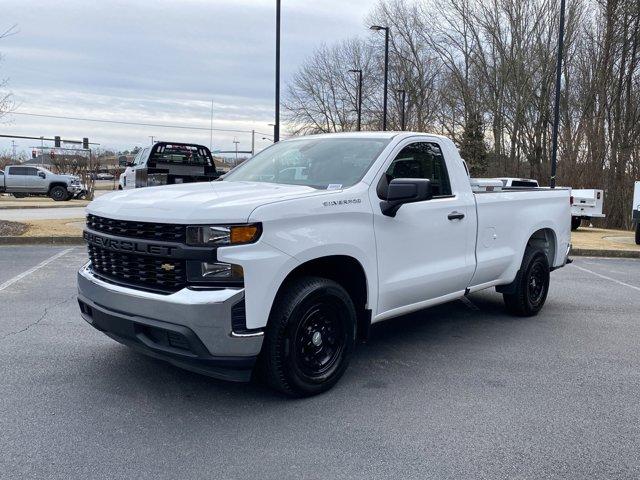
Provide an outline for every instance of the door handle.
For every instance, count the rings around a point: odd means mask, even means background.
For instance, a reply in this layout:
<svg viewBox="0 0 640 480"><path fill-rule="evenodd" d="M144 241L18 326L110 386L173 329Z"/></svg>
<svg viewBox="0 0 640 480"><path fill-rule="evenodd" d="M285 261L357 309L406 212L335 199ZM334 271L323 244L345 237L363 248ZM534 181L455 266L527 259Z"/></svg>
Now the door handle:
<svg viewBox="0 0 640 480"><path fill-rule="evenodd" d="M449 220L460 220L464 218L465 217L464 213L459 213L461 212L454 211L449 214L448 217Z"/></svg>

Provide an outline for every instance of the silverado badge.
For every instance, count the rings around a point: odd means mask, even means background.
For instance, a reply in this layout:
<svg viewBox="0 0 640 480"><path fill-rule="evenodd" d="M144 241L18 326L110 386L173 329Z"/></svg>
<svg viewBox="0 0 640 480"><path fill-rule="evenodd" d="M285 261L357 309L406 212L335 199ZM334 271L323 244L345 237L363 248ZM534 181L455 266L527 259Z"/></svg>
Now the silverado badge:
<svg viewBox="0 0 640 480"><path fill-rule="evenodd" d="M175 270L175 266L171 264L165 263L161 265L160 268L168 272L171 271Z"/></svg>

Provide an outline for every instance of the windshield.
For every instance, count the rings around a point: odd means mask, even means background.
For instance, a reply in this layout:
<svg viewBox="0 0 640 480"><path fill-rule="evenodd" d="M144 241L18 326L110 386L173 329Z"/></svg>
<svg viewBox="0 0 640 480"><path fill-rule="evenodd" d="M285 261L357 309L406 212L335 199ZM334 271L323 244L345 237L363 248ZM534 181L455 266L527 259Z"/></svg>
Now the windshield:
<svg viewBox="0 0 640 480"><path fill-rule="evenodd" d="M360 181L375 160L389 142L391 138L308 138L282 142L269 147L241 165L225 176L224 181L247 181L302 185L318 188L346 188Z"/></svg>

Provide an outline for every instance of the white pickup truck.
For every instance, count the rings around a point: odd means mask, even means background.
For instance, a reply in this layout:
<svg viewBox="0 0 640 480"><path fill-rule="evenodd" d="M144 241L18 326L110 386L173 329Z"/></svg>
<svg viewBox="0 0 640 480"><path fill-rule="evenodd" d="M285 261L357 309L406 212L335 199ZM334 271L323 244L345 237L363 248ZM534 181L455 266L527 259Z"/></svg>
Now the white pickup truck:
<svg viewBox="0 0 640 480"><path fill-rule="evenodd" d="M48 196L57 201L65 201L77 197L86 191L80 182L79 177L70 175L56 174L42 167L26 165L14 165L12 166L7 166L4 171L0 171L0 193L10 193L17 198L23 198L29 195Z"/></svg>
<svg viewBox="0 0 640 480"><path fill-rule="evenodd" d="M463 161L451 140L440 136L415 133L368 132L303 137L275 143L218 181L115 192L91 202L85 234L90 260L78 273L79 304L84 320L116 340L139 351L194 371L236 381L248 381L255 367L275 389L294 396L314 395L333 386L345 371L357 339L366 338L370 325L495 286L502 293L509 312L524 316L536 315L546 301L551 271L566 264L570 245L570 202L568 190L537 188L473 193ZM304 167L304 174L290 175L291 168Z"/></svg>

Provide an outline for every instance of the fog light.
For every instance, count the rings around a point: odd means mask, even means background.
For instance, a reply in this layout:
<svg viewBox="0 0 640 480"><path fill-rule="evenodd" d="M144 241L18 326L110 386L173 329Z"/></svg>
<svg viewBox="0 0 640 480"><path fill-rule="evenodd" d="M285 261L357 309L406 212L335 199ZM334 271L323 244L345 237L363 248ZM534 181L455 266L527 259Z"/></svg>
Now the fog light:
<svg viewBox="0 0 640 480"><path fill-rule="evenodd" d="M244 276L242 266L223 262L203 262L189 261L187 265L187 274L189 282L198 283L213 283L218 282L223 283L228 282L239 283L243 282Z"/></svg>

